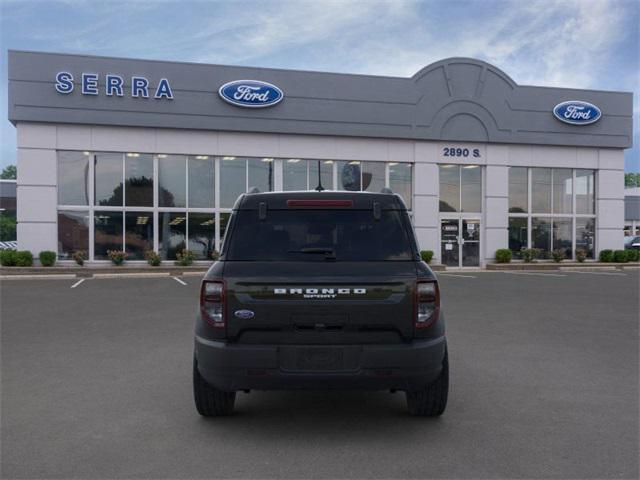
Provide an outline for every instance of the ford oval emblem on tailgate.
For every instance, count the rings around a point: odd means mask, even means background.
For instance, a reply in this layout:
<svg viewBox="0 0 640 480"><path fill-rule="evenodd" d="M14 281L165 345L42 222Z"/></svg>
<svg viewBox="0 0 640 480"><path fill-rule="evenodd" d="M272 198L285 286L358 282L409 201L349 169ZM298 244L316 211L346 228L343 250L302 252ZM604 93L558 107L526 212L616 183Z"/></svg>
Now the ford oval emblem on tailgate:
<svg viewBox="0 0 640 480"><path fill-rule="evenodd" d="M254 312L250 310L238 310L234 312L235 317L242 319L249 319L254 317Z"/></svg>

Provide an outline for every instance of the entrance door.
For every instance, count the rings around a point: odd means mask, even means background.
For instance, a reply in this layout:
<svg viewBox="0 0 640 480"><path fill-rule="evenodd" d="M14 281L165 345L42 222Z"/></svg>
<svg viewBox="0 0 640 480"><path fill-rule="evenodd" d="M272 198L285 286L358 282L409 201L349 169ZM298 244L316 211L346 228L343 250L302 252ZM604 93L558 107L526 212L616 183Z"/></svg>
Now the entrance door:
<svg viewBox="0 0 640 480"><path fill-rule="evenodd" d="M480 219L472 219L456 218L454 219L441 219L441 254L442 264L452 267L478 267L480 264Z"/></svg>

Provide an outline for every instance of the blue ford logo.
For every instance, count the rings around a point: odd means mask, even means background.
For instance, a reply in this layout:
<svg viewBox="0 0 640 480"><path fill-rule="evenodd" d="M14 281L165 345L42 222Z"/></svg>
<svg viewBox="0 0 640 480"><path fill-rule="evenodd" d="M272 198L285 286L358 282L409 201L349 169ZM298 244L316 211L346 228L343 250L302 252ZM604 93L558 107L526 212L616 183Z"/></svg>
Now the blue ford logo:
<svg viewBox="0 0 640 480"><path fill-rule="evenodd" d="M220 97L227 102L240 107L259 108L272 106L280 102L284 96L283 92L279 88L272 84L265 82L254 80L236 80L225 84L220 87L219 92Z"/></svg>
<svg viewBox="0 0 640 480"><path fill-rule="evenodd" d="M581 101L567 101L559 104L554 107L553 112L556 118L565 123L576 125L585 125L593 123L599 120L602 114L600 109L596 106L590 103Z"/></svg>
<svg viewBox="0 0 640 480"><path fill-rule="evenodd" d="M254 317L254 312L250 310L238 310L234 312L234 314L237 318L244 319L249 319Z"/></svg>

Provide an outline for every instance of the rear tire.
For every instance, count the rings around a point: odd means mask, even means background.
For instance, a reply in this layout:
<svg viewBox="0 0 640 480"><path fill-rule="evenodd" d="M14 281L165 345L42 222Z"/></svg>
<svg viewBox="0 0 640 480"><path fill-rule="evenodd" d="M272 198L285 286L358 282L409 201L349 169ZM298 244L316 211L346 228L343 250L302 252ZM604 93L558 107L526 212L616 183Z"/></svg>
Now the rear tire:
<svg viewBox="0 0 640 480"><path fill-rule="evenodd" d="M236 392L225 392L217 389L208 383L199 373L196 361L194 358L193 369L193 380L194 396L196 408L199 414L206 417L223 416L227 416L233 414Z"/></svg>
<svg viewBox="0 0 640 480"><path fill-rule="evenodd" d="M406 392L407 405L410 414L414 416L423 416L430 417L439 416L443 414L446 408L448 396L449 377L448 358L447 349L445 352L441 372L435 381L428 385L425 389L416 391Z"/></svg>

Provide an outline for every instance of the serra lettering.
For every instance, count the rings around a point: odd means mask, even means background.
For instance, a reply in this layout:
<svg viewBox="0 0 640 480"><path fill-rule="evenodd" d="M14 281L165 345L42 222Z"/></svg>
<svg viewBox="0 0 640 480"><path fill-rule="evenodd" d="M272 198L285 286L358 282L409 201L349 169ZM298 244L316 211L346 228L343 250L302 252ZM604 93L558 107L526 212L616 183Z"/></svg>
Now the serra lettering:
<svg viewBox="0 0 640 480"><path fill-rule="evenodd" d="M128 85L123 77L115 74L105 74L104 81L101 86L100 75L95 73L81 73L78 83L82 95L91 95L96 96L100 94L101 90L107 96L113 96L124 97L127 86L130 96L134 98L150 98L152 95L154 99L173 99L173 91L167 78L161 78L154 87L145 76L132 76ZM62 94L70 94L75 90L76 86L73 74L69 72L63 71L56 74L55 87L56 91Z"/></svg>

